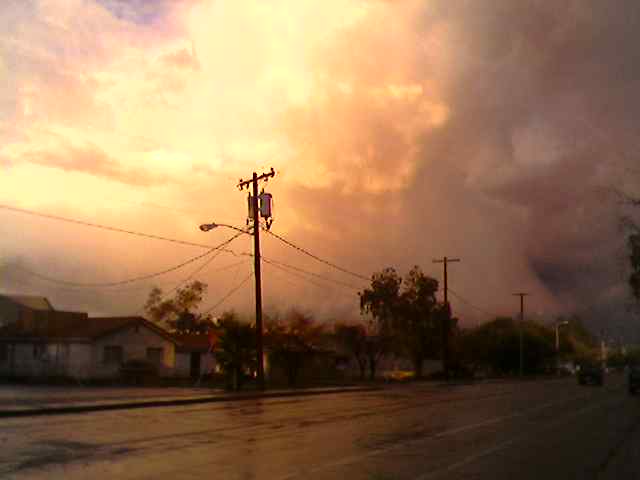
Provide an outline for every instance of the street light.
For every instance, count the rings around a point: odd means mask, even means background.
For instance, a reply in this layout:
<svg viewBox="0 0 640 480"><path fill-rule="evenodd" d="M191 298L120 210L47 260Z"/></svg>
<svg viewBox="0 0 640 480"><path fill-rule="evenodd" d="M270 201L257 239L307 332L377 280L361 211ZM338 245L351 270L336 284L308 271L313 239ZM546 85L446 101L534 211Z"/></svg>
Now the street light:
<svg viewBox="0 0 640 480"><path fill-rule="evenodd" d="M237 231L242 233L249 234L251 233L251 229L243 229L227 224L213 222L208 224L203 224L199 226L199 229L204 232L207 232L215 228L222 227L229 228Z"/></svg>
<svg viewBox="0 0 640 480"><path fill-rule="evenodd" d="M559 364L560 345L559 336L559 327L563 325L567 325L570 323L569 322L565 320L560 322L555 325L555 338L556 360L556 370L558 375L560 373Z"/></svg>

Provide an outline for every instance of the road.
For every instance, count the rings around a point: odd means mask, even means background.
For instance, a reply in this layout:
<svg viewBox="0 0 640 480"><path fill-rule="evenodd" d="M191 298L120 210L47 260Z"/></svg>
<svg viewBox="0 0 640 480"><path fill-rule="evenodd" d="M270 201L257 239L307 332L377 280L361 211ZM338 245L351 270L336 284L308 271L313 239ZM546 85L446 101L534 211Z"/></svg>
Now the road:
<svg viewBox="0 0 640 480"><path fill-rule="evenodd" d="M640 479L640 399L627 396L621 376L608 378L605 387L579 387L573 379L548 381L491 383L442 387L425 384L392 387L379 391L164 408L154 408L44 417L2 419L0 425L0 478L19 479L210 479L316 480L321 479L377 480L476 479Z"/></svg>

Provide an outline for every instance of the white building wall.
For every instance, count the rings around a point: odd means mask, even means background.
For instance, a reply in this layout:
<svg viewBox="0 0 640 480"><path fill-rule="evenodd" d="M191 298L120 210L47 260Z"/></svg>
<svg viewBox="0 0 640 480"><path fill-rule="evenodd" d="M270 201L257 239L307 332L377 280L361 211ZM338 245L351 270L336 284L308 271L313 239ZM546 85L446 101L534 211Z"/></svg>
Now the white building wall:
<svg viewBox="0 0 640 480"><path fill-rule="evenodd" d="M87 378L91 370L91 345L84 343L16 343L8 345L8 358L6 362L0 364L0 375L20 377L42 377L69 376L79 378Z"/></svg>
<svg viewBox="0 0 640 480"><path fill-rule="evenodd" d="M186 353L178 352L176 356L175 368L174 373L176 377L183 378L189 377L190 373L190 353Z"/></svg>
<svg viewBox="0 0 640 480"><path fill-rule="evenodd" d="M75 343L69 345L69 355L67 363L67 375L79 379L86 379L91 378L93 372L92 353L92 345L88 343Z"/></svg>
<svg viewBox="0 0 640 480"><path fill-rule="evenodd" d="M190 376L190 371L191 353L185 352L177 352L175 365L174 376L181 378L186 378ZM203 375L213 373L216 365L215 358L211 353L200 353L200 374Z"/></svg>
<svg viewBox="0 0 640 480"><path fill-rule="evenodd" d="M147 360L147 348L163 348L163 356L159 371L160 376L173 376L176 361L175 344L150 329L141 326L132 326L101 338L94 342L91 357L93 368L92 376L96 378L116 377L119 373L119 365L108 365L104 363L104 352L106 346L121 346L123 351L123 362L131 360Z"/></svg>

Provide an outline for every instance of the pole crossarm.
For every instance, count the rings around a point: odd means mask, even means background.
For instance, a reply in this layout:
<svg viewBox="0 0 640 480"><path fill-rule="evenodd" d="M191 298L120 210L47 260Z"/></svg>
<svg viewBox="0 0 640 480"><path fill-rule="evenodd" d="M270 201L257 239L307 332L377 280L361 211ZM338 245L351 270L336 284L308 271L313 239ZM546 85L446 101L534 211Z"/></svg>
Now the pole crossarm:
<svg viewBox="0 0 640 480"><path fill-rule="evenodd" d="M445 257L442 259L435 259L434 258L433 263L444 263L459 262L462 260L459 258L451 258Z"/></svg>
<svg viewBox="0 0 640 480"><path fill-rule="evenodd" d="M269 172L263 173L260 175L254 175L254 177L248 180L239 179L237 186L240 190L245 188L249 188L255 181L265 180L266 182L270 178L274 177L276 174L275 170L272 167Z"/></svg>

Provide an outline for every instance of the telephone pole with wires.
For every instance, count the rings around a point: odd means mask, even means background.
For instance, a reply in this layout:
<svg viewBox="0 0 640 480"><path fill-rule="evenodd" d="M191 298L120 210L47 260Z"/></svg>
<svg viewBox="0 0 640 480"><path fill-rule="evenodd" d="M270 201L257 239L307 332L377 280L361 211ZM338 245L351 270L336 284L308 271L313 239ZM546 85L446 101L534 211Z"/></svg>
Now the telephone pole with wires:
<svg viewBox="0 0 640 480"><path fill-rule="evenodd" d="M530 294L523 292L513 293L514 296L520 296L520 318L519 341L519 375L522 377L524 373L524 356L523 352L524 350L523 339L524 317L524 298Z"/></svg>
<svg viewBox="0 0 640 480"><path fill-rule="evenodd" d="M257 364L257 383L260 390L265 390L263 347L262 303L261 280L260 234L260 216L266 219L267 228L270 228L272 220L271 213L271 196L263 192L259 197L258 192L258 181L266 181L275 176L275 172L272 167L269 172L259 175L254 171L251 180L246 180L240 179L237 186L240 190L252 188L252 195L250 194L248 199L249 203L249 213L247 222L253 221L254 249L255 302L256 316L256 342Z"/></svg>
<svg viewBox="0 0 640 480"><path fill-rule="evenodd" d="M450 328L451 326L449 320L450 315L447 317L443 317L442 334L442 340L443 344L442 357L443 367L447 379L449 375L450 357ZM447 267L448 263L461 262L461 258L450 258L446 256L441 259L437 259L433 260L433 263L442 263L444 268L443 278L444 288L444 303L448 313L450 314L450 306L448 300L448 272Z"/></svg>

